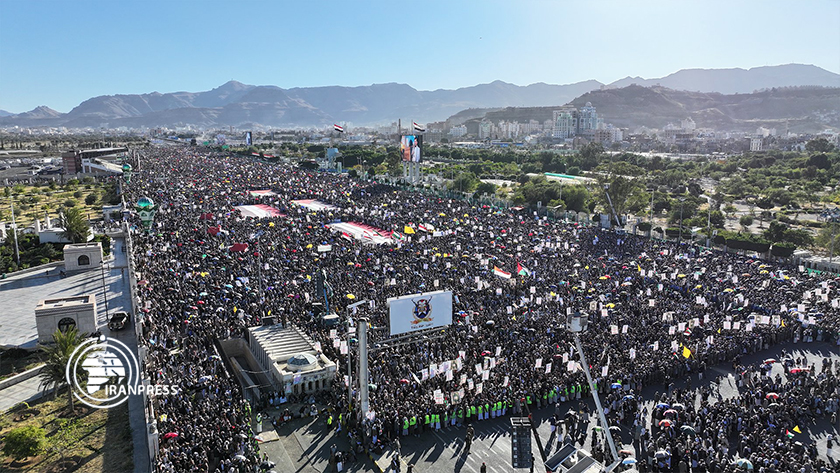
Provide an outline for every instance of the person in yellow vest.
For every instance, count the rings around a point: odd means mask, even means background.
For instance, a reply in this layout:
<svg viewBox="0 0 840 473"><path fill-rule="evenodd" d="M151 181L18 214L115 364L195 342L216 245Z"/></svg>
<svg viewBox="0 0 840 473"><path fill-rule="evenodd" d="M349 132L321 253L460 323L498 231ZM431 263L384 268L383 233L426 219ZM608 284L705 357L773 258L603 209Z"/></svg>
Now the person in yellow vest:
<svg viewBox="0 0 840 473"><path fill-rule="evenodd" d="M464 424L464 408L462 407L460 408L459 408L457 417L456 426L460 427L460 426Z"/></svg>
<svg viewBox="0 0 840 473"><path fill-rule="evenodd" d="M429 413L426 413L425 416L424 420L423 431L428 431L430 430L430 426L431 418Z"/></svg>
<svg viewBox="0 0 840 473"><path fill-rule="evenodd" d="M479 404L478 407L478 419L479 421L484 420L484 406L481 404Z"/></svg>
<svg viewBox="0 0 840 473"><path fill-rule="evenodd" d="M413 415L410 419L410 425L412 433L414 436L418 436L417 429L417 419L416 415Z"/></svg>
<svg viewBox="0 0 840 473"><path fill-rule="evenodd" d="M410 428L409 420L408 418L404 416L403 419L403 427L402 436L407 436L409 432L409 426Z"/></svg>
<svg viewBox="0 0 840 473"><path fill-rule="evenodd" d="M435 428L436 431L440 431L441 430L441 426L440 415L441 414L437 413L433 415Z"/></svg>
<svg viewBox="0 0 840 473"><path fill-rule="evenodd" d="M490 412L490 405L489 403L485 403L484 407L485 413L485 420L489 418Z"/></svg>
<svg viewBox="0 0 840 473"><path fill-rule="evenodd" d="M333 419L332 415L330 414L327 420L328 431L332 429Z"/></svg>
<svg viewBox="0 0 840 473"><path fill-rule="evenodd" d="M470 411L470 414L473 420L477 419L476 418L476 406L474 405L469 407Z"/></svg>
<svg viewBox="0 0 840 473"><path fill-rule="evenodd" d="M336 426L337 432L338 433L340 433L342 429L343 418L343 414L341 412L338 417L337 428Z"/></svg>

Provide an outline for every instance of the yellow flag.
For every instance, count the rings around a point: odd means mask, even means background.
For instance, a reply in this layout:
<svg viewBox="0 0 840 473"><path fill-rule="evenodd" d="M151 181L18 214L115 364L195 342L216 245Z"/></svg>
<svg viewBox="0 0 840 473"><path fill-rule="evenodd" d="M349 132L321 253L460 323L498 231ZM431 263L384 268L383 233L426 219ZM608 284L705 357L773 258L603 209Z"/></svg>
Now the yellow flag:
<svg viewBox="0 0 840 473"><path fill-rule="evenodd" d="M271 310L269 310L267 314L269 317L271 314Z"/></svg>
<svg viewBox="0 0 840 473"><path fill-rule="evenodd" d="M786 325L782 319L781 323L781 327L786 327Z"/></svg>
<svg viewBox="0 0 840 473"><path fill-rule="evenodd" d="M415 230L412 227L408 226L404 226L404 230L403 233L408 234L415 234Z"/></svg>
<svg viewBox="0 0 840 473"><path fill-rule="evenodd" d="M637 264L637 270L641 273L642 271L642 267L641 269L640 265Z"/></svg>
<svg viewBox="0 0 840 473"><path fill-rule="evenodd" d="M238 309L237 308L235 305L233 309L234 314L236 313Z"/></svg>
<svg viewBox="0 0 840 473"><path fill-rule="evenodd" d="M514 320L516 320L516 316L514 315L512 318L512 320L516 321Z"/></svg>
<svg viewBox="0 0 840 473"><path fill-rule="evenodd" d="M794 432L799 433L801 434L802 432L798 426L795 426L793 429Z"/></svg>
<svg viewBox="0 0 840 473"><path fill-rule="evenodd" d="M721 333L721 329L719 328L717 331L718 335L719 334Z"/></svg>
<svg viewBox="0 0 840 473"><path fill-rule="evenodd" d="M689 348L684 346L683 349L682 354L684 358L688 358L690 357L692 353Z"/></svg>

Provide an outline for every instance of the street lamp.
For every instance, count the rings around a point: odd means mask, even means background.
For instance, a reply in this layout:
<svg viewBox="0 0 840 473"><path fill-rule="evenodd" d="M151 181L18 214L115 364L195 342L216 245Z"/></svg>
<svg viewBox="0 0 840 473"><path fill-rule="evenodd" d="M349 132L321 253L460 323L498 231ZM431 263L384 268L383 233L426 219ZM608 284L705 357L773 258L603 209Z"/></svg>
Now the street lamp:
<svg viewBox="0 0 840 473"><path fill-rule="evenodd" d="M652 244L653 226L653 207L654 203L655 187L651 187L647 189L651 192L651 199L649 219L650 228L649 231L650 241Z"/></svg>
<svg viewBox="0 0 840 473"><path fill-rule="evenodd" d="M684 205L685 197L680 197L679 200L681 202L680 211L680 217L679 232L678 243L681 244L681 241L683 229L683 209Z"/></svg>

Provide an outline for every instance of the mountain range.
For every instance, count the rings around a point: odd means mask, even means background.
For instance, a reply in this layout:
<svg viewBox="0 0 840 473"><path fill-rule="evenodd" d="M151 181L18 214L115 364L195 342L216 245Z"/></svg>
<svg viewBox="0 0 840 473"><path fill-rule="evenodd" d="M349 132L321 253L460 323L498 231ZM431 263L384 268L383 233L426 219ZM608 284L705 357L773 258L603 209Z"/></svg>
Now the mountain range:
<svg viewBox="0 0 840 473"><path fill-rule="evenodd" d="M623 88L594 90L574 99L570 105L579 108L589 103L596 106L598 115L614 126L633 129L644 127L661 129L669 123L679 126L682 119L691 118L698 128L754 132L758 127L775 128L780 134L787 130L797 133L817 133L829 128L840 129L840 88L816 87L805 86L774 88L749 94L724 94L676 90L659 86L645 87L633 84ZM477 130L477 123L484 119L495 122L504 121L527 122L532 119L542 122L551 118L557 107L509 107L511 108L471 109L449 118L451 124L466 124L469 130Z"/></svg>
<svg viewBox="0 0 840 473"><path fill-rule="evenodd" d="M840 87L840 76L815 66L790 64L749 69L695 69L683 70L659 79L626 78L607 85L594 80L562 85L539 83L521 86L499 81L451 90L419 91L406 84L387 83L356 87L329 86L284 89L276 86L254 86L231 81L209 91L98 96L86 100L66 114L42 106L28 112L4 116L0 112L0 125L36 126L95 127L168 127L189 125L205 128L235 126L304 127L346 123L361 125L391 123L400 118L424 123L442 120L463 110L491 108L557 106L572 102L588 93L625 89L628 85L665 87L669 89L730 94L748 94L756 90L776 87L807 86ZM643 101L635 105L642 110L647 106Z"/></svg>

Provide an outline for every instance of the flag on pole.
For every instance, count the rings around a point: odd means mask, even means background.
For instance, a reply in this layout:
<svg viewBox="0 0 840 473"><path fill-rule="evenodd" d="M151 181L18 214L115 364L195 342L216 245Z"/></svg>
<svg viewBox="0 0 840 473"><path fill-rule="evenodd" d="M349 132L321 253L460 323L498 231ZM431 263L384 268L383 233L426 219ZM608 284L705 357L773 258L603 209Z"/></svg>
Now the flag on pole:
<svg viewBox="0 0 840 473"><path fill-rule="evenodd" d="M413 122L413 126L415 131L418 132L424 132L426 131L425 127L424 127L416 122Z"/></svg>
<svg viewBox="0 0 840 473"><path fill-rule="evenodd" d="M405 241L406 239L405 235L402 234L398 232L393 232L392 234L392 238L398 241Z"/></svg>
<svg viewBox="0 0 840 473"><path fill-rule="evenodd" d="M683 345L682 356L685 358L689 358L692 354L691 350L688 347L684 346Z"/></svg>
<svg viewBox="0 0 840 473"><path fill-rule="evenodd" d="M791 431L786 429L786 436L789 438L793 438L794 436L794 435Z"/></svg>
<svg viewBox="0 0 840 473"><path fill-rule="evenodd" d="M495 265L493 271L494 275L507 279L511 279L511 273L507 272L504 271L496 266Z"/></svg>
<svg viewBox="0 0 840 473"><path fill-rule="evenodd" d="M799 433L801 434L802 432L798 425L793 428L793 430L794 432Z"/></svg>
<svg viewBox="0 0 840 473"><path fill-rule="evenodd" d="M416 233L414 229L411 227L406 225L405 227L404 225L404 229L403 233L408 234L414 234Z"/></svg>
<svg viewBox="0 0 840 473"><path fill-rule="evenodd" d="M517 264L517 274L521 276L530 276L530 271L519 263L518 261Z"/></svg>
<svg viewBox="0 0 840 473"><path fill-rule="evenodd" d="M334 130L340 133L344 133L344 127L341 126L337 124L334 124Z"/></svg>

